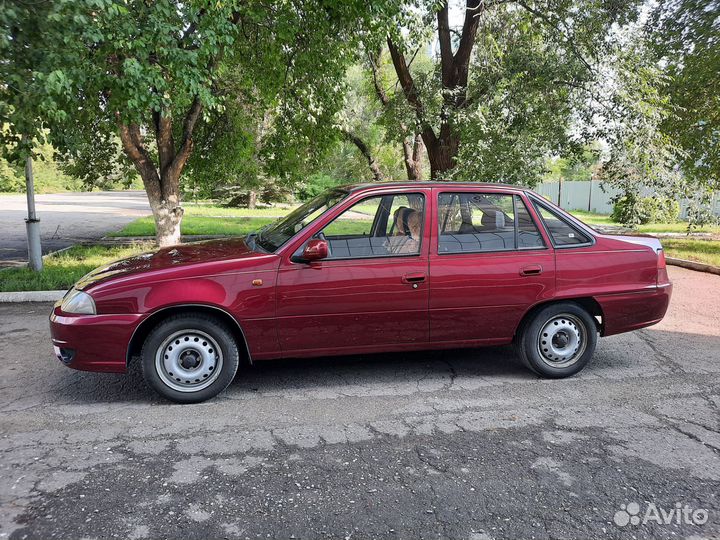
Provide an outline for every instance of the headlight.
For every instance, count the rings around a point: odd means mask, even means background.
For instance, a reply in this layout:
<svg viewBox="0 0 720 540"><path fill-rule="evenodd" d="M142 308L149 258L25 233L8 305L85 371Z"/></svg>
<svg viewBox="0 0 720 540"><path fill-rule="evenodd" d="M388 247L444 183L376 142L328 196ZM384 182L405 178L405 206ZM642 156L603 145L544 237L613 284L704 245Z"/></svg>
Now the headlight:
<svg viewBox="0 0 720 540"><path fill-rule="evenodd" d="M85 292L73 289L67 295L63 300L61 304L61 310L66 313L87 314L96 314L96 308L93 300L91 296Z"/></svg>

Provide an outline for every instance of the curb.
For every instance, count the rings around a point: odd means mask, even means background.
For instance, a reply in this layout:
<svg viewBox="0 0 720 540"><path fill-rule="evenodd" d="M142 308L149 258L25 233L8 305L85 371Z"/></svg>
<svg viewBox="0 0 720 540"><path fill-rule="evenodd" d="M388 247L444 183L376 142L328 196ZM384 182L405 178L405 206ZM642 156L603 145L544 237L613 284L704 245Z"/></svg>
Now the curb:
<svg viewBox="0 0 720 540"><path fill-rule="evenodd" d="M7 292L0 292L0 303L42 302L54 302L62 298L66 294L67 290L52 290L48 291L29 291Z"/></svg>
<svg viewBox="0 0 720 540"><path fill-rule="evenodd" d="M720 275L720 267L688 260L669 257L666 256L666 263L670 265L677 266L697 271L714 274L716 275Z"/></svg>

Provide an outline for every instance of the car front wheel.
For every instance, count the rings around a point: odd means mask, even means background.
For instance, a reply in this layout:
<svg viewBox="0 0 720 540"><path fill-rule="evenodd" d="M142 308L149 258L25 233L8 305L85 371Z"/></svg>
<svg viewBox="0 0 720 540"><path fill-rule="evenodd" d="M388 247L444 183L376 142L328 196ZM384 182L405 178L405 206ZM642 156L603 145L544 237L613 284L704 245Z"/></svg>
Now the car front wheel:
<svg viewBox="0 0 720 540"><path fill-rule="evenodd" d="M158 324L145 339L141 354L142 373L147 384L165 398L180 403L198 403L214 397L225 389L232 381L237 371L239 362L239 351L231 332L223 322L211 316L200 314L172 316Z"/></svg>
<svg viewBox="0 0 720 540"><path fill-rule="evenodd" d="M597 327L592 316L577 304L571 303L551 304L541 309L523 325L516 341L516 349L522 361L532 370L542 376L550 378L561 378L573 375L582 370L592 357L597 343Z"/></svg>

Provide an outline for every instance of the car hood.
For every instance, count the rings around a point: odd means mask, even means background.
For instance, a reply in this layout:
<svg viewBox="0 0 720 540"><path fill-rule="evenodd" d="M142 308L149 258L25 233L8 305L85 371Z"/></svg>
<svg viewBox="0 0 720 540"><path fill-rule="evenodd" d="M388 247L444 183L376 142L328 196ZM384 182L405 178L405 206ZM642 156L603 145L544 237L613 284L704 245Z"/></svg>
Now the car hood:
<svg viewBox="0 0 720 540"><path fill-rule="evenodd" d="M84 290L99 283L118 278L199 264L204 264L223 261L234 261L266 258L267 254L255 251L248 246L243 237L203 241L172 246L145 253L119 260L94 270L83 277L75 285L76 289Z"/></svg>

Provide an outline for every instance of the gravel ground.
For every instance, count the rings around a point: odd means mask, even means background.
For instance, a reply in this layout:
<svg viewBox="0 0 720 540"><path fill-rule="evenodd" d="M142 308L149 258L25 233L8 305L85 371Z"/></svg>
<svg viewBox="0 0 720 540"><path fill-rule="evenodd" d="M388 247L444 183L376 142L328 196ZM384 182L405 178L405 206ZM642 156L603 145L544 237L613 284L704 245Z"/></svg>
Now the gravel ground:
<svg viewBox="0 0 720 540"><path fill-rule="evenodd" d="M48 304L0 305L0 336L4 345L0 373L0 538L374 538L573 538L582 537L637 538L720 538L720 277L670 267L675 293L667 319L653 328L600 340L595 359L581 375L564 381L542 381L522 368L507 348L268 362L243 372L220 398L196 406L179 406L160 401L146 389L137 372L122 376L74 372L61 366L52 356L47 327ZM689 517L676 519L677 504ZM663 512L673 523L660 523Z"/></svg>

